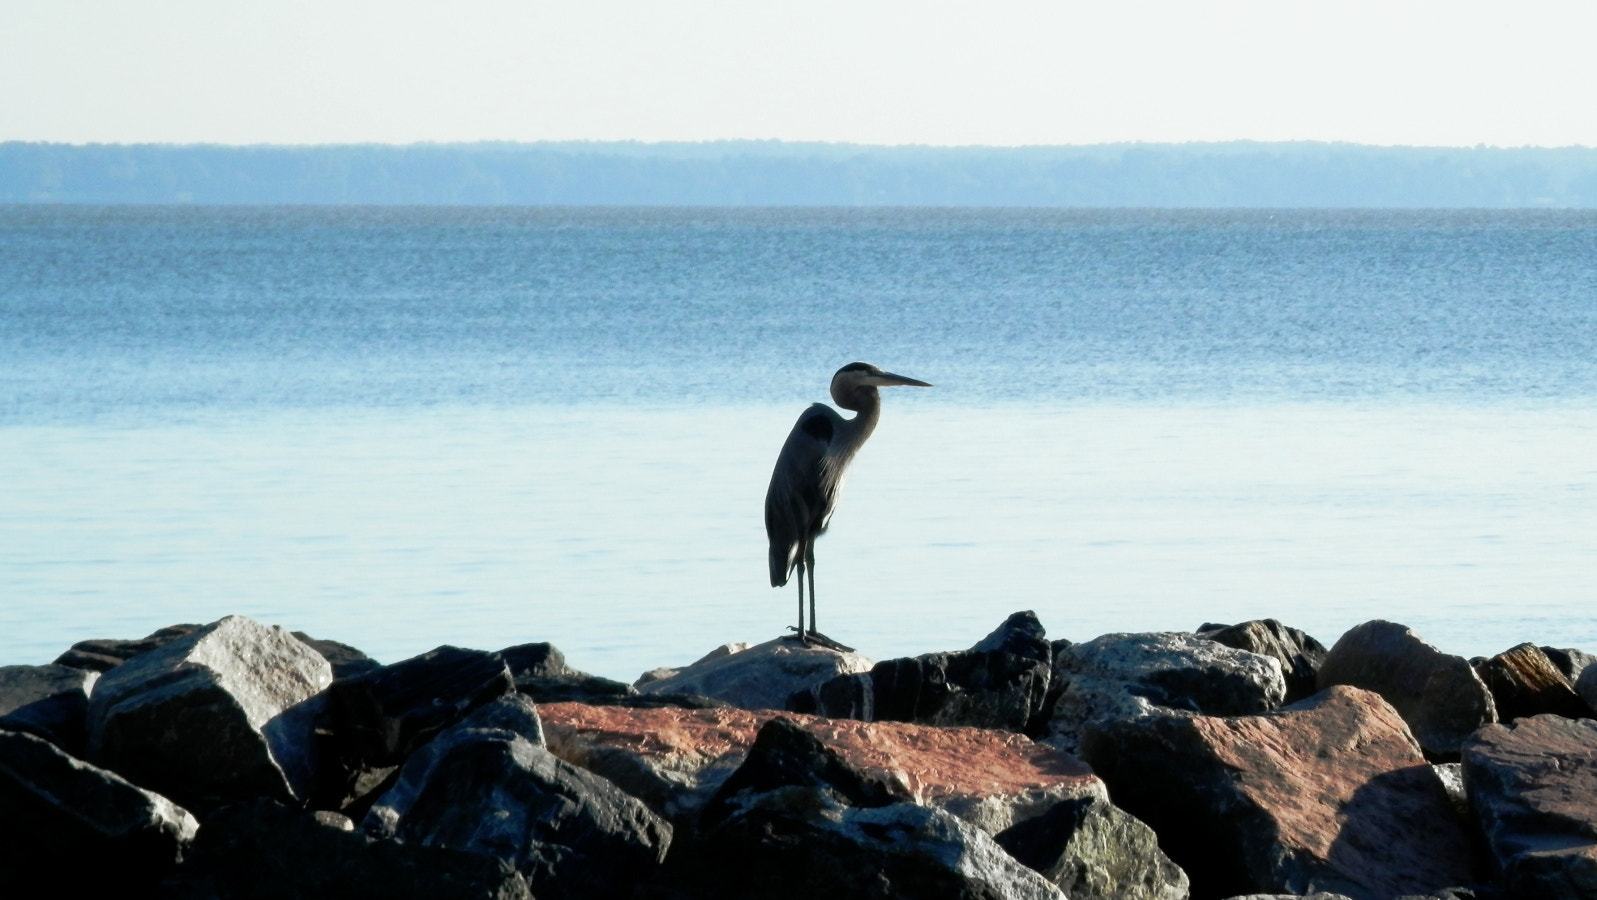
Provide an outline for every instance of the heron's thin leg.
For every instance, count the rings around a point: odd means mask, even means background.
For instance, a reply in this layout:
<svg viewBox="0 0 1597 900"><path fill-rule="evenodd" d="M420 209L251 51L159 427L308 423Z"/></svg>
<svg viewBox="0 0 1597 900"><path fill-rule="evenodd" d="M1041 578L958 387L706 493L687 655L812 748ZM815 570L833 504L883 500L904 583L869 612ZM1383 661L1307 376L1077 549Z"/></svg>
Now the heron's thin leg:
<svg viewBox="0 0 1597 900"><path fill-rule="evenodd" d="M810 584L810 630L818 635L815 610L816 605L814 575L814 539L812 535L806 542L806 563Z"/></svg>
<svg viewBox="0 0 1597 900"><path fill-rule="evenodd" d="M801 640L804 636L804 606L805 602L804 579L804 564L801 556L798 566L797 578L798 594L798 621L797 634Z"/></svg>

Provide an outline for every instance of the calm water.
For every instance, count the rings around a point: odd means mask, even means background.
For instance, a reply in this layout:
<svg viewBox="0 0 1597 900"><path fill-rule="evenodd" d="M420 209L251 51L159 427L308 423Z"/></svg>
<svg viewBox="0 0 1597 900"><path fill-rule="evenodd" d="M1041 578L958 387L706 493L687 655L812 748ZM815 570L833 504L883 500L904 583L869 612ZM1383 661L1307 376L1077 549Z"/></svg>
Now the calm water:
<svg viewBox="0 0 1597 900"><path fill-rule="evenodd" d="M81 637L136 637L163 625L238 613L352 643L390 662L447 643L487 648L551 639L581 668L627 680L655 665L687 662L723 641L772 638L794 618L795 594L767 587L761 503L771 463L792 421L843 363L862 358L938 386L886 391L883 423L860 458L818 560L821 627L876 658L969 646L1015 609L1035 609L1057 638L1274 616L1329 641L1366 618L1399 619L1452 653L1490 654L1524 640L1597 650L1597 212L1504 213L80 208L0 207L0 664L46 662Z"/></svg>

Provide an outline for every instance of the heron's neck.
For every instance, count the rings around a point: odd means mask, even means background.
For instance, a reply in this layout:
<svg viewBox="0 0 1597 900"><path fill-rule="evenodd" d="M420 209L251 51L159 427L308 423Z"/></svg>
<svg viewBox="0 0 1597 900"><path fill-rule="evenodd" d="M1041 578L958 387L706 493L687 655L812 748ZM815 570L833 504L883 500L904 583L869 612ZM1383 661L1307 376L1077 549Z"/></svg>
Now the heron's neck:
<svg viewBox="0 0 1597 900"><path fill-rule="evenodd" d="M845 453L852 454L870 437L878 422L880 413L880 395L875 387L863 387L842 398L834 398L843 408L855 411L856 415L851 419L845 419L845 428L843 444Z"/></svg>

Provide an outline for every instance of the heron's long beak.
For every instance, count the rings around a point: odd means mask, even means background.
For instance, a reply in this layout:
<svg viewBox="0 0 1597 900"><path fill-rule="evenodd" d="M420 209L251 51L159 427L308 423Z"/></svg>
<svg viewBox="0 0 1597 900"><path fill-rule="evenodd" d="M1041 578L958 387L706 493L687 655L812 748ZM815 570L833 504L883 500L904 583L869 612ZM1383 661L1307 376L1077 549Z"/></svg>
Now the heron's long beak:
<svg viewBox="0 0 1597 900"><path fill-rule="evenodd" d="M923 381L891 373L883 372L878 375L869 375L862 379L861 383L874 386L910 386L931 387L931 384Z"/></svg>

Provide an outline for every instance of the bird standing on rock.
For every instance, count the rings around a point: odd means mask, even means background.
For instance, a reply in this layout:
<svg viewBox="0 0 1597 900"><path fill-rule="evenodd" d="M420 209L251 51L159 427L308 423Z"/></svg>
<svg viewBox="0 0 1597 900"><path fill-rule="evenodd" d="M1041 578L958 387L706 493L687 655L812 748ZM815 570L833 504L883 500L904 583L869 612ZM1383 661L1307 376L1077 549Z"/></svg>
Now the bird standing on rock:
<svg viewBox="0 0 1597 900"><path fill-rule="evenodd" d="M839 369L833 377L829 391L837 406L858 413L848 420L823 403L815 403L800 416L784 444L774 468L765 503L765 520L769 543L769 567L772 587L784 587L794 569L798 569L799 610L798 637L805 642L847 651L843 646L817 632L815 622L814 541L829 525L848 465L875 428L880 414L879 386L932 386L926 382L886 372L869 363L853 362ZM804 573L809 577L809 625L806 629L804 613Z"/></svg>

